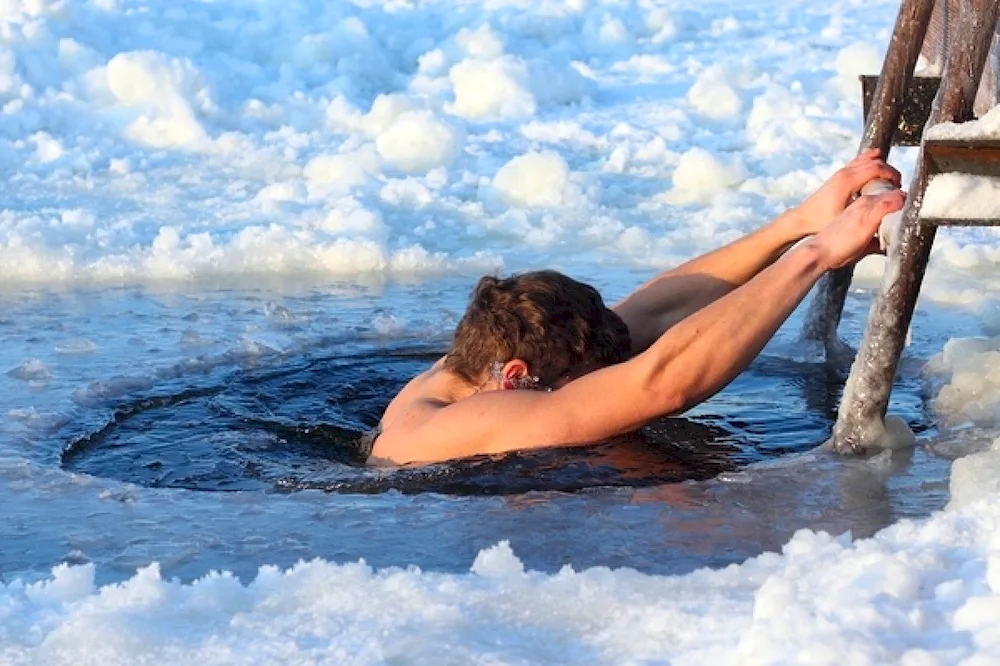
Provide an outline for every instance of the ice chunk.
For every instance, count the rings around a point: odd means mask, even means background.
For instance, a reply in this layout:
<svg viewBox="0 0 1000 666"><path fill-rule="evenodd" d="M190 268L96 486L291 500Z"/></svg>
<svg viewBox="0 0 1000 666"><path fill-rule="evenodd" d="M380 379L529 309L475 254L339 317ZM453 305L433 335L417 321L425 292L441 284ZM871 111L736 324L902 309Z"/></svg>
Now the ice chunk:
<svg viewBox="0 0 1000 666"><path fill-rule="evenodd" d="M97 345L89 339L82 338L63 341L55 345L55 349L58 353L70 355L83 354L88 354L93 352L97 349Z"/></svg>
<svg viewBox="0 0 1000 666"><path fill-rule="evenodd" d="M107 88L122 106L132 111L134 119L125 130L127 138L156 147L202 148L208 143L208 136L197 115L213 110L214 106L198 71L189 60L168 57L156 51L139 51L118 54L109 61L105 69Z"/></svg>
<svg viewBox="0 0 1000 666"><path fill-rule="evenodd" d="M311 159L306 165L303 171L310 196L318 196L328 192L342 193L364 185L381 172L381 159L369 145L367 149L345 154L322 154Z"/></svg>
<svg viewBox="0 0 1000 666"><path fill-rule="evenodd" d="M481 577L486 578L510 578L523 576L525 572L523 564L514 553L508 541L504 540L492 547L480 551L473 563L471 571Z"/></svg>
<svg viewBox="0 0 1000 666"><path fill-rule="evenodd" d="M880 71L882 63L882 58L877 48L869 41L859 41L842 48L836 56L835 65L837 76L832 82L835 88L841 92L845 98L853 100L858 99L858 76L864 74L874 74Z"/></svg>
<svg viewBox="0 0 1000 666"><path fill-rule="evenodd" d="M45 364L41 361L37 359L29 359L7 372L8 376L31 383L45 383L51 379L51 373Z"/></svg>
<svg viewBox="0 0 1000 666"><path fill-rule="evenodd" d="M689 150L682 155L673 175L673 189L665 195L666 200L672 203L693 203L710 201L717 193L735 187L746 178L746 170L741 160L736 157L726 161L704 149L696 147Z"/></svg>
<svg viewBox="0 0 1000 666"><path fill-rule="evenodd" d="M499 200L512 206L529 207L548 207L561 205L579 197L581 191L571 182L569 168L565 161L559 154L552 152L532 152L513 158L498 171L492 182L493 191Z"/></svg>
<svg viewBox="0 0 1000 666"><path fill-rule="evenodd" d="M461 151L464 141L463 133L459 129L427 110L403 112L387 131L378 137L376 144L380 156L406 173L415 174L426 173L435 168L449 165Z"/></svg>
<svg viewBox="0 0 1000 666"><path fill-rule="evenodd" d="M939 377L943 381L933 403L934 410L945 425L954 425L969 421L981 425L992 425L998 422L1000 403L1000 338L986 339L952 339L946 343L943 350L928 361L925 372L931 378Z"/></svg>
<svg viewBox="0 0 1000 666"><path fill-rule="evenodd" d="M495 118L523 118L533 116L537 106L535 97L530 89L528 68L522 60L511 56L506 56L490 60L466 59L451 68L449 78L453 87L455 100L450 110L457 115L468 119Z"/></svg>
<svg viewBox="0 0 1000 666"><path fill-rule="evenodd" d="M397 120L403 114L416 108L416 102L411 98L398 94L384 94L378 96L373 102L369 113L365 115L361 123L366 132L373 136L377 136L387 131Z"/></svg>
<svg viewBox="0 0 1000 666"><path fill-rule="evenodd" d="M725 72L721 67L716 66L707 68L700 74L688 93L688 100L702 116L713 119L724 119L736 117L742 109L742 99L730 83Z"/></svg>
<svg viewBox="0 0 1000 666"><path fill-rule="evenodd" d="M1000 492L1000 451L995 450L971 454L956 460L952 463L951 474L949 484L950 500L947 508L954 509L960 508L985 498L993 496Z"/></svg>

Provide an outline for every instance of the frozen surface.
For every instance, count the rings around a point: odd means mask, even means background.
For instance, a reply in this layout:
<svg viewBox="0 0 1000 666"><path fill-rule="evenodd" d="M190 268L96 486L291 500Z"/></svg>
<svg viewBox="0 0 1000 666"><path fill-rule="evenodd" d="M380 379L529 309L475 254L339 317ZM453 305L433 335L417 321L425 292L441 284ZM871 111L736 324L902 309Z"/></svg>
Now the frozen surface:
<svg viewBox="0 0 1000 666"><path fill-rule="evenodd" d="M952 467L949 507L953 508L965 506L981 500L988 500L1000 493L1000 449L995 441L991 450L970 454L956 460Z"/></svg>
<svg viewBox="0 0 1000 666"><path fill-rule="evenodd" d="M165 580L154 564L118 586L95 589L92 567L58 567L46 582L0 588L0 596L10 617L5 655L9 664L126 662L138 656L164 663L296 662L305 664L406 662L419 664L508 663L584 663L663 662L681 664L756 663L989 664L1000 656L996 619L1000 604L1000 505L986 502L923 523L903 522L862 543L806 532L795 535L778 554L767 554L720 571L701 570L684 577L658 577L597 567L579 572L568 566L551 576L527 570L506 541L478 553L466 574L425 573L416 568L375 570L363 563L336 565L321 561L304 562L285 572L266 566L245 586L229 575L213 574L187 585ZM87 653L83 661L72 662L66 655Z"/></svg>
<svg viewBox="0 0 1000 666"><path fill-rule="evenodd" d="M1000 281L996 229L939 233L894 409L921 423L918 449L847 461L808 451L816 441L803 441L786 455L705 481L571 493L537 492L499 496L218 492L143 487L63 470L59 455L72 438L102 428L123 403L160 392L179 395L256 369L285 373L320 358L444 347L475 277L483 272L551 266L593 282L613 299L664 267L736 237L803 198L855 152L861 123L856 74L876 69L899 4L894 0L818 4L804 0L665 2L628 1L204 2L185 0L62 2L0 1L0 528L0 661L7 663L449 663L992 663L998 659L998 497L990 478L960 456L984 454L997 436L996 343ZM781 399L821 425L836 408L835 384L796 341L794 321L762 359L758 373L795 371L798 391ZM782 424L747 416L761 405L724 394L705 408L757 428L761 447ZM843 331L857 340L868 302L864 293L851 294ZM855 272L861 290L876 285L882 266L870 259ZM911 170L913 153L899 154L900 167Z"/></svg>

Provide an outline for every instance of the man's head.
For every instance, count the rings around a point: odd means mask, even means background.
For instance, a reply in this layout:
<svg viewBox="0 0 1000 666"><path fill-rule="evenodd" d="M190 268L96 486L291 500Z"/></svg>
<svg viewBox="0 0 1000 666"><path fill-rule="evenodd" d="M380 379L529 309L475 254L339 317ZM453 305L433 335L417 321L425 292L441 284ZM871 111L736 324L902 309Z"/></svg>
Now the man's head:
<svg viewBox="0 0 1000 666"><path fill-rule="evenodd" d="M515 275L507 278L483 277L475 287L467 309L456 330L452 347L446 358L445 367L471 383L481 382L495 362L507 365L511 361L521 361L542 387L556 387L567 379L598 368L624 361L629 357L631 344L627 327L618 315L607 308L596 289L555 271L539 271Z"/></svg>

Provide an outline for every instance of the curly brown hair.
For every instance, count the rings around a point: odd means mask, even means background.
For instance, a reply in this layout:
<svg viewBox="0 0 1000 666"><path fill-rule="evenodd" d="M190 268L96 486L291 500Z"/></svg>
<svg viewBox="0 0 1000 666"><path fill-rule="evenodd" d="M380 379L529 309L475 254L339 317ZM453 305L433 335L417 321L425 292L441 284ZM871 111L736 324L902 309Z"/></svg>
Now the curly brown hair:
<svg viewBox="0 0 1000 666"><path fill-rule="evenodd" d="M566 377L624 361L630 356L631 344L628 328L618 315L606 307L601 295L592 287L551 269L518 274L505 278L488 276L481 278L474 289L467 309L456 329L452 346L445 360L445 367L470 383L479 382L492 363L518 359L523 360L542 386L549 386Z"/></svg>

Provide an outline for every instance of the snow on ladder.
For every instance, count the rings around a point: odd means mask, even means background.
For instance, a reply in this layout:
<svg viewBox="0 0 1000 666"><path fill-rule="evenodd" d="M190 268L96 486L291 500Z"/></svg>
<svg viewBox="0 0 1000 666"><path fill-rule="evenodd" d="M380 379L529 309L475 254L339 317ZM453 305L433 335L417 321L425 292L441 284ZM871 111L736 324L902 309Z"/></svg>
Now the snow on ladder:
<svg viewBox="0 0 1000 666"><path fill-rule="evenodd" d="M996 105L1000 65L998 39L998 0L936 0L903 0L879 81L873 93L861 149L879 147L886 156L900 125L902 108L913 97L911 85L920 43L927 49L928 24L931 38L943 40L944 63L939 84L922 133L921 152L899 225L890 244L886 269L862 341L850 371L831 440L833 448L842 453L859 453L869 449L892 446L899 437L912 436L907 429L886 428L885 415L894 378L938 226L952 224L975 225L1000 224L1000 215L991 205L982 210L958 211L956 206L940 206L941 197L933 196L935 187L951 178L966 179L971 187L985 177L985 187L994 187L1000 172L1000 140L976 136L958 124L972 119L974 105L985 111L984 98ZM851 269L830 273L822 284L807 316L805 336L824 341L828 361L845 356L845 346L835 334L851 276ZM931 208L924 217L921 208L926 200Z"/></svg>
<svg viewBox="0 0 1000 666"><path fill-rule="evenodd" d="M979 138L937 138L933 130L923 143L923 158L929 178L920 217L920 224L942 226L1000 226L1000 185L1000 139L990 135ZM993 195L992 205L985 205L989 194Z"/></svg>

